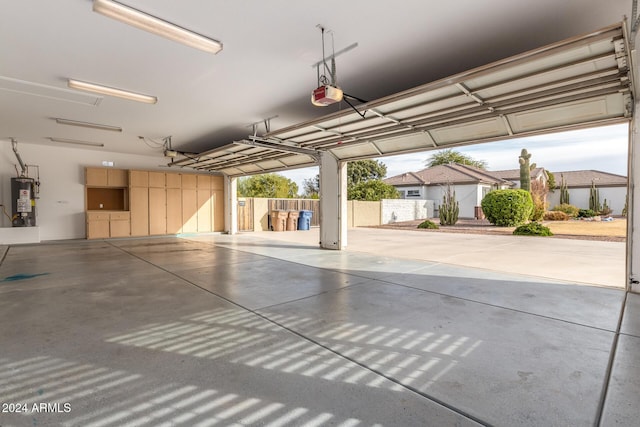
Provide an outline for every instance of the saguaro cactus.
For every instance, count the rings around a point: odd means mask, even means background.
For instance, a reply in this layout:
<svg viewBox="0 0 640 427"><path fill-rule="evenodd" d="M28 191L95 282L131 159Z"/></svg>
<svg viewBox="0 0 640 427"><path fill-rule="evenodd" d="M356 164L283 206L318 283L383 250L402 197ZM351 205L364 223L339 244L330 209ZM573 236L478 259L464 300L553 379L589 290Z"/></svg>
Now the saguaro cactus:
<svg viewBox="0 0 640 427"><path fill-rule="evenodd" d="M560 204L570 204L570 198L568 190L568 187L563 175L561 175L560 194Z"/></svg>
<svg viewBox="0 0 640 427"><path fill-rule="evenodd" d="M596 188L595 183L592 179L592 184L590 189L589 204L589 209L593 210L594 212L598 213L602 210L602 206L600 205L599 196L599 189Z"/></svg>
<svg viewBox="0 0 640 427"><path fill-rule="evenodd" d="M454 225L458 221L459 209L459 204L455 198L455 191L452 190L450 185L447 184L446 191L443 196L443 202L439 209L439 216L441 225Z"/></svg>
<svg viewBox="0 0 640 427"><path fill-rule="evenodd" d="M522 149L519 157L520 171L520 188L530 192L531 186L531 171L536 168L536 163L530 164L531 155L526 149Z"/></svg>

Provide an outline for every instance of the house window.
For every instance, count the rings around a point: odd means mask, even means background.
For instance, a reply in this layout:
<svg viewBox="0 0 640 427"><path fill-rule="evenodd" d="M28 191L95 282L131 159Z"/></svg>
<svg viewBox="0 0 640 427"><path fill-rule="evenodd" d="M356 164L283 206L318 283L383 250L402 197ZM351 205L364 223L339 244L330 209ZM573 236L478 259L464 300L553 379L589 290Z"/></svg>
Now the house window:
<svg viewBox="0 0 640 427"><path fill-rule="evenodd" d="M408 190L406 195L408 196L406 197L420 197L420 190Z"/></svg>
<svg viewBox="0 0 640 427"><path fill-rule="evenodd" d="M491 188L489 187L482 187L482 198L484 198L491 190Z"/></svg>

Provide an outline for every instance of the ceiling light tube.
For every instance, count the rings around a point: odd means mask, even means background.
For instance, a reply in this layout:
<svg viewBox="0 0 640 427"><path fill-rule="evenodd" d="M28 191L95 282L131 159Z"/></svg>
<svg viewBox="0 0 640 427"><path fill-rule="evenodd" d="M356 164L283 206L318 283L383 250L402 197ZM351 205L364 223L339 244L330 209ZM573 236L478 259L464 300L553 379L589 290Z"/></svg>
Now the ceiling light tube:
<svg viewBox="0 0 640 427"><path fill-rule="evenodd" d="M47 138L54 142L68 144L80 145L89 146L100 147L104 147L104 145L105 144L92 142L77 140L62 138L51 137Z"/></svg>
<svg viewBox="0 0 640 427"><path fill-rule="evenodd" d="M146 31L156 34L191 47L215 54L223 49L222 43L218 41L204 36L181 27L115 1L109 0L93 0L93 11Z"/></svg>
<svg viewBox="0 0 640 427"><path fill-rule="evenodd" d="M157 97L148 95L141 94L120 89L105 86L71 79L68 79L68 87L72 88L101 94L105 95L118 97L139 102L151 104L157 103Z"/></svg>
<svg viewBox="0 0 640 427"><path fill-rule="evenodd" d="M59 124L75 126L88 128L108 131L123 132L121 127L92 123L72 120L60 118L55 118L55 121Z"/></svg>

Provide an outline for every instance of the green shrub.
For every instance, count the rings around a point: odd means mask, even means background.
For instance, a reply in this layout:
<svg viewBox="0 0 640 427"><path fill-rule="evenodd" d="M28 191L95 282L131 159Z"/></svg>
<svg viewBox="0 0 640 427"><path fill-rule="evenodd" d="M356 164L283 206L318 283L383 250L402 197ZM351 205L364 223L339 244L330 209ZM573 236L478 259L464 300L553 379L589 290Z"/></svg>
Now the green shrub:
<svg viewBox="0 0 640 427"><path fill-rule="evenodd" d="M577 217L580 218L591 218L597 215L597 212L594 211L590 209L579 209L579 211Z"/></svg>
<svg viewBox="0 0 640 427"><path fill-rule="evenodd" d="M530 193L521 189L507 189L505 190L495 190L488 193L484 198L481 203L484 214L490 223L499 226L516 226L521 224L530 218L533 208L533 202Z"/></svg>
<svg viewBox="0 0 640 427"><path fill-rule="evenodd" d="M537 222L531 222L531 223L519 226L514 230L513 234L516 235L543 236L552 236L553 234L549 228Z"/></svg>
<svg viewBox="0 0 640 427"><path fill-rule="evenodd" d="M573 205L569 204L563 204L555 206L552 210L553 211L557 211L566 213L568 216L573 217L577 217L579 210L579 208Z"/></svg>
<svg viewBox="0 0 640 427"><path fill-rule="evenodd" d="M566 213L561 211L549 211L544 213L544 220L551 221L565 221L569 220L570 216Z"/></svg>
<svg viewBox="0 0 640 427"><path fill-rule="evenodd" d="M417 228L424 229L439 229L439 226L435 223L429 220L425 220L424 222L420 223L417 227Z"/></svg>

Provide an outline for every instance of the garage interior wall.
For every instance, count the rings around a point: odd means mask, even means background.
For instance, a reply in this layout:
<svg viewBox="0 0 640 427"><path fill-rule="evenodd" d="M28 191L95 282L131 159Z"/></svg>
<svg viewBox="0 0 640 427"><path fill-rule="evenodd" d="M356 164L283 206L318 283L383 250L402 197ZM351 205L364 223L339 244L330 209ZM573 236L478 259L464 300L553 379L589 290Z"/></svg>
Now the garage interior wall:
<svg viewBox="0 0 640 427"><path fill-rule="evenodd" d="M102 161L113 161L116 168L131 169L152 169L159 170L159 166L166 160L160 155L144 156L93 150L31 144L22 144L18 141L18 152L26 165L39 165L40 175L40 197L37 201L37 224L40 230L40 240L82 239L86 237L85 226L85 199L84 170L86 166L102 167ZM8 213L11 214L11 185L10 178L17 176L15 166L17 161L9 141L3 141L0 145L0 198ZM0 223L1 227L12 227L9 219L2 214L2 219ZM30 168L30 177L36 177L36 168Z"/></svg>

